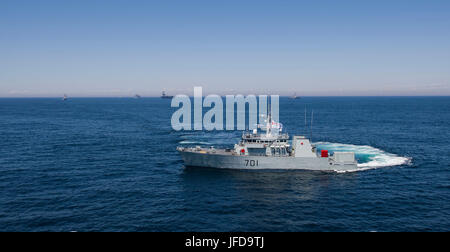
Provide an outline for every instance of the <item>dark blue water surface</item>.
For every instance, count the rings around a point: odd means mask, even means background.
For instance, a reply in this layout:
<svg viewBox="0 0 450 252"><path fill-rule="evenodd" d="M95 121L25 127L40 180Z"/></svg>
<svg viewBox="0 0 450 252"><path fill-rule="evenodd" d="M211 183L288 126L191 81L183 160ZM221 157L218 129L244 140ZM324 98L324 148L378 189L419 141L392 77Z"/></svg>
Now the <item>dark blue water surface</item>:
<svg viewBox="0 0 450 252"><path fill-rule="evenodd" d="M173 111L168 100L153 98L134 99L122 98L73 98L64 102L60 99L0 99L0 231L450 231L450 97L414 97L348 98L303 98L299 100L281 99L280 118L291 135L298 134L304 135L304 108L314 109L313 141L322 149L340 149L356 151L361 170L347 173L299 171L250 171L185 168L175 148L180 145L199 145L232 146L239 138L241 132L176 132L171 129L170 120Z"/></svg>

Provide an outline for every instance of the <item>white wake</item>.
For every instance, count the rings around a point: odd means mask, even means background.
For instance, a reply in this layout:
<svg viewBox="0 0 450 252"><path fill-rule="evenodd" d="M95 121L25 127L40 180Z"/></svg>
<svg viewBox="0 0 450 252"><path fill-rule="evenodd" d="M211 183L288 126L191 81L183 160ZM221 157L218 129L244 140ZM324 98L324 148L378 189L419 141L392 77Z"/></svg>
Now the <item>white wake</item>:
<svg viewBox="0 0 450 252"><path fill-rule="evenodd" d="M336 151L354 152L357 160L358 160L358 170L364 170L368 169L386 167L393 166L397 166L411 163L411 158L398 156L398 155L386 152L382 150L371 146L363 145L357 145L336 143L324 142L318 142L313 144L320 150L325 149L332 153Z"/></svg>

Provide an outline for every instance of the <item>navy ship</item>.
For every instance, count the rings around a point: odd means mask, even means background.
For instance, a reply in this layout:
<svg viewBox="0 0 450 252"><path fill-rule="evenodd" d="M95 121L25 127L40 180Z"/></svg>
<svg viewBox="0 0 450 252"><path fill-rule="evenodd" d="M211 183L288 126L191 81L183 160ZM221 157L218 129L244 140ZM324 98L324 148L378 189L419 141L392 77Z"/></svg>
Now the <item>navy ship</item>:
<svg viewBox="0 0 450 252"><path fill-rule="evenodd" d="M316 147L304 136L295 136L291 139L287 133L282 133L282 124L272 120L270 114L266 118L264 125L258 125L256 129L251 132L244 132L241 141L233 146L235 148L223 149L217 149L213 147L203 148L199 146L191 147L177 147L186 167L201 167L231 169L291 169L308 170L331 171L348 171L357 169L357 163L354 152L335 152L331 156L326 149L318 152Z"/></svg>
<svg viewBox="0 0 450 252"><path fill-rule="evenodd" d="M174 97L172 96L166 95L165 91L163 91L161 97L161 98L166 99L171 99Z"/></svg>
<svg viewBox="0 0 450 252"><path fill-rule="evenodd" d="M296 93L293 94L293 95L288 98L293 99L295 99L293 100L300 99L299 95L298 97Z"/></svg>

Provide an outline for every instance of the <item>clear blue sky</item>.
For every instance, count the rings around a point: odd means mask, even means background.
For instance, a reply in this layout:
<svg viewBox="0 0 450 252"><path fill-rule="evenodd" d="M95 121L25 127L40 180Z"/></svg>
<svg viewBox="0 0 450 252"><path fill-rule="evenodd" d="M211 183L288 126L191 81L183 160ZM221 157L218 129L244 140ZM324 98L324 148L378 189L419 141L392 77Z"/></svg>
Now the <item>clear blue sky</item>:
<svg viewBox="0 0 450 252"><path fill-rule="evenodd" d="M64 93L74 96L126 96L138 93L142 95L159 95L163 89L172 94L184 93L191 94L195 85L203 86L205 93L268 93L310 95L450 95L450 1L279 1L41 1L1 0L0 5L0 96L60 96Z"/></svg>

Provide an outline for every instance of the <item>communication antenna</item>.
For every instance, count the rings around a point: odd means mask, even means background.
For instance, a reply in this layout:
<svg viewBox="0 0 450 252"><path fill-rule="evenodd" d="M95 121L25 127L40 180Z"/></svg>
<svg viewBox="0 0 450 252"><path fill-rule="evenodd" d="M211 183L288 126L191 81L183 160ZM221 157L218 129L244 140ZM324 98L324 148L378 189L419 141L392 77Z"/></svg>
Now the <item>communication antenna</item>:
<svg viewBox="0 0 450 252"><path fill-rule="evenodd" d="M310 140L312 144L313 129L313 111L312 109L311 115L311 119L310 134Z"/></svg>
<svg viewBox="0 0 450 252"><path fill-rule="evenodd" d="M305 104L304 116L304 120L305 134L307 134L307 109Z"/></svg>

